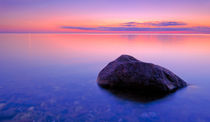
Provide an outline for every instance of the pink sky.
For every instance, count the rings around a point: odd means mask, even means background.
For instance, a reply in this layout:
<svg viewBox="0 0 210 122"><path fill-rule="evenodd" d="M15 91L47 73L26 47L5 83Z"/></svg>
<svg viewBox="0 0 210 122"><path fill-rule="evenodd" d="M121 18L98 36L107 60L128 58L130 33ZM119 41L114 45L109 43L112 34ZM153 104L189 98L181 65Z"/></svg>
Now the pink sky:
<svg viewBox="0 0 210 122"><path fill-rule="evenodd" d="M122 32L145 33L149 32L162 33L166 32L181 33L210 33L210 16L209 12L210 0L180 0L172 1L164 0L160 1L156 0L97 0L78 0L76 1L70 0L0 0L0 32ZM124 23L134 23L136 24L127 25ZM157 30L151 29L148 30L148 28L158 28ZM106 27L106 29L102 29L99 27ZM164 28L170 28L168 29L162 29Z"/></svg>

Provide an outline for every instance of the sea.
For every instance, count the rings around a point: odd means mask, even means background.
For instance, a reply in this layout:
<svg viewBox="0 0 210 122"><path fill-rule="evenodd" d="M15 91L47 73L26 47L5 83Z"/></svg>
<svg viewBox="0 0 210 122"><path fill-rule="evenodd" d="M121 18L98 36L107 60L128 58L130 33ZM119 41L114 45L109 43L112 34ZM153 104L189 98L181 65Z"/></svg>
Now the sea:
<svg viewBox="0 0 210 122"><path fill-rule="evenodd" d="M0 33L0 121L11 122L100 122L194 122L210 122L210 35L206 34L118 34L64 33ZM149 101L114 94L108 90L102 88L98 86L96 81L98 73L110 62L116 59L123 54L130 55L144 62L148 62L162 66L173 72L187 82L188 86L162 98Z"/></svg>

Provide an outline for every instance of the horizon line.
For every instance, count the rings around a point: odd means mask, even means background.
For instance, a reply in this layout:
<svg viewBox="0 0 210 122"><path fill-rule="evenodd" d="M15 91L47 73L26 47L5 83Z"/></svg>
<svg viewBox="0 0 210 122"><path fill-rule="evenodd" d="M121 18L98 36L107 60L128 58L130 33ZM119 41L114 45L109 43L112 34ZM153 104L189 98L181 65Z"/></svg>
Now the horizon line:
<svg viewBox="0 0 210 122"><path fill-rule="evenodd" d="M55 34L79 34L84 35L82 34L93 35L210 35L210 33L124 33L112 32L114 33L106 32L0 32L0 34L52 34L50 33Z"/></svg>

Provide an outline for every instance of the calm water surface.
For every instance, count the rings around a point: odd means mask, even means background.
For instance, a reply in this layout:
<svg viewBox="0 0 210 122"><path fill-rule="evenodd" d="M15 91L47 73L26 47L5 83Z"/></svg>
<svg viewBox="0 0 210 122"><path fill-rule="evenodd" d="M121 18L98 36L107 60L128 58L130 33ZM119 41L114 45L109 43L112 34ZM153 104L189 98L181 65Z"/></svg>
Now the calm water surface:
<svg viewBox="0 0 210 122"><path fill-rule="evenodd" d="M93 121L117 121L121 122L132 121L142 121L183 122L206 122L210 121L210 35L107 35L51 34L0 34L0 121ZM117 58L122 54L129 54L143 61L150 62L166 67L181 77L191 85L164 98L148 102L138 101L114 95L109 92L98 87L96 83L96 78L99 71L109 62Z"/></svg>

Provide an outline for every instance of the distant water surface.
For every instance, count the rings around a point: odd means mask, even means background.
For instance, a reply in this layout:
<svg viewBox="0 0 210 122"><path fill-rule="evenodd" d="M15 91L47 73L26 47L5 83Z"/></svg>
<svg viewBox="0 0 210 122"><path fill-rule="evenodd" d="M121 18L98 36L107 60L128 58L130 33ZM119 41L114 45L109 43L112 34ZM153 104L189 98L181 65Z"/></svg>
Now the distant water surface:
<svg viewBox="0 0 210 122"><path fill-rule="evenodd" d="M115 121L124 122L128 121L187 122L206 122L210 121L210 35L119 35L63 34L32 34L0 34L0 121L80 121ZM150 62L166 67L178 75L190 84L190 86L179 91L164 98L148 102L142 102L124 98L114 95L109 92L98 87L96 83L96 78L99 71L111 61L122 54L129 54L143 61Z"/></svg>

